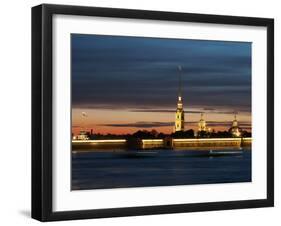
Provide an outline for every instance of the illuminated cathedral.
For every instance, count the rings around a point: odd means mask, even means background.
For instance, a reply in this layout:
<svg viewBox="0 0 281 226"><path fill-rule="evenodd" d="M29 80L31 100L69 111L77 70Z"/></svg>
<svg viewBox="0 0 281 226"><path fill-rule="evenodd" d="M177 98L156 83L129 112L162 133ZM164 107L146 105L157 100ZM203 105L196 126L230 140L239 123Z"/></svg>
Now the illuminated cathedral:
<svg viewBox="0 0 281 226"><path fill-rule="evenodd" d="M201 117L198 123L198 132L205 131L207 130L206 122L203 117L203 113L201 113Z"/></svg>
<svg viewBox="0 0 281 226"><path fill-rule="evenodd" d="M182 133L185 129L185 114L183 106L182 87L181 74L182 70L181 66L178 66L179 74L179 83L178 90L177 107L175 115L175 119L174 132L182 131ZM237 113L235 113L234 118L233 122L232 120L232 125L228 131L232 134L233 137L240 137L242 133L242 129L239 127L237 117ZM198 123L198 132L210 132L212 128L207 127L207 124L204 118L204 114L202 112L201 115L200 119Z"/></svg>
<svg viewBox="0 0 281 226"><path fill-rule="evenodd" d="M178 67L179 71L179 84L178 99L176 112L175 117L175 123L174 132L180 131L184 131L184 122L185 124L184 113L182 97L181 76L181 66Z"/></svg>
<svg viewBox="0 0 281 226"><path fill-rule="evenodd" d="M241 135L242 130L241 129L238 124L237 115L235 112L233 123L232 121L232 125L230 129L229 130L230 133L235 137L240 137Z"/></svg>

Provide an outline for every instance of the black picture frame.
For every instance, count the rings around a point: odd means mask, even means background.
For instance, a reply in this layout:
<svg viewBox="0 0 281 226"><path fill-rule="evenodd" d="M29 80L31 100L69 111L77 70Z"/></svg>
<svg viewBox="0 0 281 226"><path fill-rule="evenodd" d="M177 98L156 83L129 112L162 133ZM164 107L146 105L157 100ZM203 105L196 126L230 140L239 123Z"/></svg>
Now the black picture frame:
<svg viewBox="0 0 281 226"><path fill-rule="evenodd" d="M42 221L71 220L75 219L98 218L143 215L203 211L266 207L274 206L274 19L260 18L197 14L124 9L74 6L43 4L32 8L32 218ZM253 26L267 27L267 140L267 198L265 199L203 203L187 204L175 204L167 205L103 209L55 212L52 209L52 109L52 85L52 17L56 14L107 17L120 18L127 18L170 21L174 21L204 23Z"/></svg>

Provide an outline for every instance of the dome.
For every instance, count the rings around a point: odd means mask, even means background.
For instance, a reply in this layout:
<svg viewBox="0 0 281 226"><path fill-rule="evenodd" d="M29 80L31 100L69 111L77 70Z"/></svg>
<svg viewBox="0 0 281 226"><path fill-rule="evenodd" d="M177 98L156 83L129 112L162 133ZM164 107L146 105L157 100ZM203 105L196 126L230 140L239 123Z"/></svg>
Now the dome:
<svg viewBox="0 0 281 226"><path fill-rule="evenodd" d="M206 131L206 122L203 117L203 113L201 113L201 117L198 123L198 131Z"/></svg>
<svg viewBox="0 0 281 226"><path fill-rule="evenodd" d="M232 126L229 130L230 133L235 137L240 137L241 135L242 130L239 126L238 119L237 121L237 116L236 113L234 116L234 120L232 122Z"/></svg>

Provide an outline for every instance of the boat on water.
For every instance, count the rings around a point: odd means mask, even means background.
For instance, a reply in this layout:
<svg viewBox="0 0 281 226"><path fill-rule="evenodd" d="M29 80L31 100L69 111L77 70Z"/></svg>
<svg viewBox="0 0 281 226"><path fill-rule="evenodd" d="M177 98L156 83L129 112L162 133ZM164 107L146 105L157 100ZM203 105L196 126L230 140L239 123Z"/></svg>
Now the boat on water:
<svg viewBox="0 0 281 226"><path fill-rule="evenodd" d="M115 156L127 158L135 158L156 157L212 157L233 156L238 156L243 154L243 150L242 149L236 150L207 150L197 151L199 150L193 151L176 151L170 150L172 151L162 150L158 150L154 149L152 150L140 150L128 151L118 152L114 153Z"/></svg>
<svg viewBox="0 0 281 226"><path fill-rule="evenodd" d="M208 154L210 157L225 156L241 155L243 154L243 150L238 150L228 151L214 150L210 150Z"/></svg>

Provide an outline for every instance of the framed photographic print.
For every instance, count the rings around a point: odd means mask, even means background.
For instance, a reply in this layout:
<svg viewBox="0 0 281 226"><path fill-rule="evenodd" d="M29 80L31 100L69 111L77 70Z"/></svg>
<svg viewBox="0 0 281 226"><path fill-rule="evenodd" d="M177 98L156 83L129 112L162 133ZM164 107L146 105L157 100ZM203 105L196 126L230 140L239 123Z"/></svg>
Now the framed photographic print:
<svg viewBox="0 0 281 226"><path fill-rule="evenodd" d="M273 19L121 9L55 5L42 5L32 7L32 217L41 221L47 221L173 213L273 206L274 202L274 96L274 23Z"/></svg>

